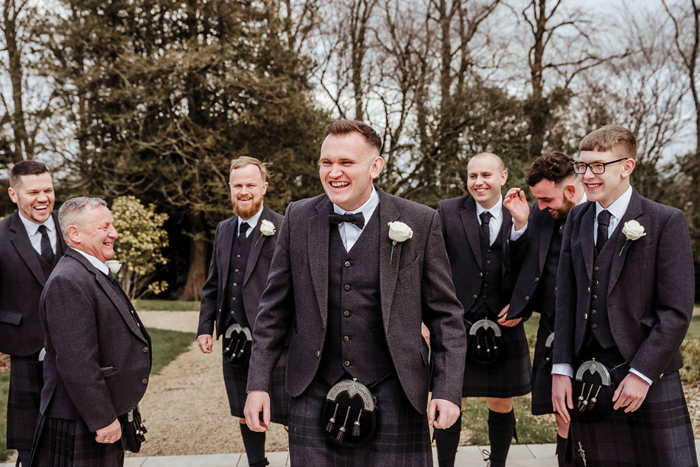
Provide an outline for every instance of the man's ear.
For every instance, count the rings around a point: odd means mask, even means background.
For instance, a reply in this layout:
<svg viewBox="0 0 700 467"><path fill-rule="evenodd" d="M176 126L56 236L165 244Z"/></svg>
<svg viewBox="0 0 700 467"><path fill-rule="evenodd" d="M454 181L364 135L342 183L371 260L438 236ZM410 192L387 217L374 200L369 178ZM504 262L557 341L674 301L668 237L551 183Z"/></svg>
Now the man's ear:
<svg viewBox="0 0 700 467"><path fill-rule="evenodd" d="M17 204L18 202L18 195L14 188L10 187L9 186L8 191L9 196L13 203Z"/></svg>
<svg viewBox="0 0 700 467"><path fill-rule="evenodd" d="M79 245L80 243L80 230L74 225L69 225L68 228L68 235L71 240L72 244Z"/></svg>
<svg viewBox="0 0 700 467"><path fill-rule="evenodd" d="M576 193L576 188L573 183L570 183L565 185L563 192L564 197L571 202L574 198Z"/></svg>

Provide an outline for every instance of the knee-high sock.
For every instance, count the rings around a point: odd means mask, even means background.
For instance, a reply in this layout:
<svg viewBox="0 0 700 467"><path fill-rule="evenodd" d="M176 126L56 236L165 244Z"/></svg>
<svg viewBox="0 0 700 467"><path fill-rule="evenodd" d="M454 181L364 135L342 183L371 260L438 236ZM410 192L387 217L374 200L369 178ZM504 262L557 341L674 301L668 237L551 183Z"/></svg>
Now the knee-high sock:
<svg viewBox="0 0 700 467"><path fill-rule="evenodd" d="M250 467L265 467L268 463L265 454L265 439L266 437L264 432L255 432L249 429L246 424L240 424L241 433L247 456Z"/></svg>
<svg viewBox="0 0 700 467"><path fill-rule="evenodd" d="M489 410L488 427L489 425L489 436L491 448L490 457L491 467L505 467L506 460L511 443L511 441L515 434L515 428L516 422L513 410L508 413L500 413Z"/></svg>
<svg viewBox="0 0 700 467"><path fill-rule="evenodd" d="M558 462L558 467L570 467L573 465L571 462L567 462L566 457L567 439L557 435L557 444L556 451Z"/></svg>
<svg viewBox="0 0 700 467"><path fill-rule="evenodd" d="M456 422L450 427L446 429L434 429L434 438L436 443L438 462L439 467L453 467L455 463L455 459L460 437L462 422L462 416L461 412Z"/></svg>

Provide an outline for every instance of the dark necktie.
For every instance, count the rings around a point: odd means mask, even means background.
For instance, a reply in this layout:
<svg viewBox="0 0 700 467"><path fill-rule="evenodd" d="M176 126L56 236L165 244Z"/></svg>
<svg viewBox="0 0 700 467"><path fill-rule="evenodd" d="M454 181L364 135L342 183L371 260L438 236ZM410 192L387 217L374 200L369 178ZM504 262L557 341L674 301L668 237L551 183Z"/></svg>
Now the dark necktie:
<svg viewBox="0 0 700 467"><path fill-rule="evenodd" d="M55 258L53 249L52 249L47 229L45 225L40 225L37 230L42 234L41 243L41 256L45 258L49 264L53 265L54 260Z"/></svg>
<svg viewBox="0 0 700 467"><path fill-rule="evenodd" d="M245 238L247 232L250 227L250 225L246 222L242 222L240 225L240 231L239 236Z"/></svg>
<svg viewBox="0 0 700 467"><path fill-rule="evenodd" d="M598 215L598 225L596 247L596 251L599 255L608 239L608 234L609 226L611 215L609 211L603 209Z"/></svg>
<svg viewBox="0 0 700 467"><path fill-rule="evenodd" d="M331 213L329 216L329 222L332 224L339 225L343 223L350 223L355 225L359 228L363 230L365 223L364 215L360 212L361 213L347 214L349 213L341 214Z"/></svg>
<svg viewBox="0 0 700 467"><path fill-rule="evenodd" d="M490 230L489 223L492 217L491 212L485 211L479 215L481 220L481 237L484 242L483 246L487 247L490 246Z"/></svg>

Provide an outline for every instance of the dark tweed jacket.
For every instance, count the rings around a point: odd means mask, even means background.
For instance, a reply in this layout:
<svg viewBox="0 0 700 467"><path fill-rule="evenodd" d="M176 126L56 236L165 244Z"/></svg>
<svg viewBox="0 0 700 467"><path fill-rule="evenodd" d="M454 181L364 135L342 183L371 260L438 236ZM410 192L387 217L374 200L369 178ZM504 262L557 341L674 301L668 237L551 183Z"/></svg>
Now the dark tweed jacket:
<svg viewBox="0 0 700 467"><path fill-rule="evenodd" d="M383 323L389 349L402 387L414 408L421 413L426 413L428 392L431 388L431 374L428 362L428 349L421 335L421 321L425 322L431 333L432 357L434 364L432 379L433 397L460 403L466 339L462 317L463 311L455 294L437 212L425 206L389 195L377 189L379 195L380 237L380 282ZM299 396L310 384L318 369L326 333L327 313L341 310L328 310L328 256L330 227L328 217L333 205L325 194L290 204L283 222L272 263L268 285L262 298L256 324L247 390L269 390L274 367L283 349L288 330L292 328L286 388L292 397ZM395 245L391 262L392 241L388 238L389 222L404 221L413 231L413 238Z"/></svg>

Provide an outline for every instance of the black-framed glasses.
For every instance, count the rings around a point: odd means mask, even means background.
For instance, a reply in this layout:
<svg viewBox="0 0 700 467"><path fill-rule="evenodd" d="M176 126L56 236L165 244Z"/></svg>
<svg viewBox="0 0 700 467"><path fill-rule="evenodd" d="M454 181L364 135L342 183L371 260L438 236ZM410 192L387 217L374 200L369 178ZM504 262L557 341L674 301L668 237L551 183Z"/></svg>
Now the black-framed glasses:
<svg viewBox="0 0 700 467"><path fill-rule="evenodd" d="M601 162L596 162L589 164L582 162L573 162L573 167L574 171L578 174L585 174L586 170L590 169L592 174L603 174L607 165L616 163L621 161L625 161L629 158L622 158L617 160L603 163Z"/></svg>

